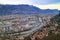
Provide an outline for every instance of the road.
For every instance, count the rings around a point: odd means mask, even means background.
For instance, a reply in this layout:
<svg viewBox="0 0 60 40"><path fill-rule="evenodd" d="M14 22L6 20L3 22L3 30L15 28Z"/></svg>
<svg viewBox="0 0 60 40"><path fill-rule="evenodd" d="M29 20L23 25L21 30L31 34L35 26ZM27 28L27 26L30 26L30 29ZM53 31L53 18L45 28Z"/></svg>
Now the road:
<svg viewBox="0 0 60 40"><path fill-rule="evenodd" d="M36 23L36 25L33 26L30 30L24 31L23 32L9 32L9 33L7 33L7 34L15 34L15 35L18 35L18 34L23 35L23 36L26 35L27 36L27 35L33 34L35 32L40 29L41 27L43 27L44 24L43 24L43 22L38 22L38 23ZM4 33L1 33L1 34L4 34ZM5 34L6 34L6 33Z"/></svg>

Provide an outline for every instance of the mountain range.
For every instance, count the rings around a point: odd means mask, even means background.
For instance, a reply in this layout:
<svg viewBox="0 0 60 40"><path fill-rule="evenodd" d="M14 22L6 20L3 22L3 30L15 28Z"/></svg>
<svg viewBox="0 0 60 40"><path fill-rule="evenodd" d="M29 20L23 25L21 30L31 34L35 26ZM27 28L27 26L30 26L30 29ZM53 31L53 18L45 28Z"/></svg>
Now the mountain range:
<svg viewBox="0 0 60 40"><path fill-rule="evenodd" d="M35 14L48 15L54 15L58 14L59 10L55 9L51 10L52 9L47 9L43 10L39 8L32 5L25 5L21 4L23 5L0 5L0 16L4 15L8 15L17 14Z"/></svg>

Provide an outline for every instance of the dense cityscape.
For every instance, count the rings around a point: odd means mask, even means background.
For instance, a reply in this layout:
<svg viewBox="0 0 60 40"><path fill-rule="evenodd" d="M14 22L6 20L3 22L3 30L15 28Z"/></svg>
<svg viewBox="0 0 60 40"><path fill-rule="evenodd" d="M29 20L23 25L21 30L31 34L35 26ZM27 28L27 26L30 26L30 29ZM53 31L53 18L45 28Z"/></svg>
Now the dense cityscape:
<svg viewBox="0 0 60 40"><path fill-rule="evenodd" d="M60 11L56 9L50 10L52 9L49 9L43 10L36 7L32 5L0 5L0 40L60 40Z"/></svg>
<svg viewBox="0 0 60 40"><path fill-rule="evenodd" d="M40 37L41 40L45 35L48 36L48 31L52 30L56 30L55 26L54 28L55 25L51 24L50 21L50 19L54 16L46 16L34 15L35 14L31 15L27 15L21 14L23 15L19 15L15 14L17 15L10 15L4 16L0 16L0 32L1 36L5 34L5 35L9 37L9 39L5 39L8 40L24 40L24 38L30 35L32 37L31 40L35 40L34 39L37 35L39 39L39 37ZM52 25L52 27L46 28L48 27L43 27L46 26L50 26L48 25ZM13 38L15 37L19 37L17 38ZM12 38L10 38L11 36ZM57 24L56 23L56 25L57 25ZM42 31L42 29L43 29L43 30ZM39 36L39 35L40 35L40 36ZM12 36L13 36L13 37L12 37Z"/></svg>

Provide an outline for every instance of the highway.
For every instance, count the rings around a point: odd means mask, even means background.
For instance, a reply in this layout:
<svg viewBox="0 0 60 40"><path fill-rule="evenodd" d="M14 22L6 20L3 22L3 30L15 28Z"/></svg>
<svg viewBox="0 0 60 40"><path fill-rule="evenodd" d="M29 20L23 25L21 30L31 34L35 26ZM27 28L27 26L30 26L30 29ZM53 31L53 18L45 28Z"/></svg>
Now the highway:
<svg viewBox="0 0 60 40"><path fill-rule="evenodd" d="M39 23L35 23L37 24L35 25L29 30L21 32L10 32L4 34L7 34L11 34L18 35L19 34L25 36L35 33L37 31L42 27L43 27L44 23L43 25L43 22L37 22ZM3 34L5 33L0 33L1 34Z"/></svg>
<svg viewBox="0 0 60 40"><path fill-rule="evenodd" d="M14 34L19 34L25 36L35 33L37 31L42 27L43 27L44 23L43 25L43 22L39 22L35 25L34 26L32 29L25 31L18 33L18 32Z"/></svg>

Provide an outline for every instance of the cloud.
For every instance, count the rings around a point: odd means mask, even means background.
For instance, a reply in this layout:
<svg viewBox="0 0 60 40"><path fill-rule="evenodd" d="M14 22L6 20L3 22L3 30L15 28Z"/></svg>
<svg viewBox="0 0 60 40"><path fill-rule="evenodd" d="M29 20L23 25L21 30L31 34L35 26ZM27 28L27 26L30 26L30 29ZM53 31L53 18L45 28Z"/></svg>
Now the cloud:
<svg viewBox="0 0 60 40"><path fill-rule="evenodd" d="M33 4L32 0L28 1L30 0L0 0L0 4Z"/></svg>
<svg viewBox="0 0 60 40"><path fill-rule="evenodd" d="M44 5L34 5L42 9L56 9L60 10L60 3L56 4L52 4Z"/></svg>
<svg viewBox="0 0 60 40"><path fill-rule="evenodd" d="M0 4L38 4L40 5L45 4L43 5L47 4L51 4L58 3L60 2L60 0L0 0Z"/></svg>

